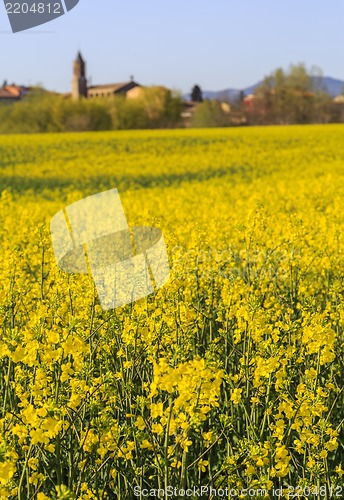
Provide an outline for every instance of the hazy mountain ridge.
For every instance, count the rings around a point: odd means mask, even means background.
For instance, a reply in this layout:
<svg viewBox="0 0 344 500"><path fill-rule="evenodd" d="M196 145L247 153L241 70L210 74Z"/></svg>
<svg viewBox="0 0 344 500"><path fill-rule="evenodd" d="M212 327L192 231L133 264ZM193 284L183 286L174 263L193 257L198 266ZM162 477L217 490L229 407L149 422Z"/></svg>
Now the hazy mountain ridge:
<svg viewBox="0 0 344 500"><path fill-rule="evenodd" d="M257 87L258 87L264 82L261 80L255 84L250 86L243 89L237 89L229 88L218 91L211 91L203 90L203 97L206 99L214 99L226 101L228 100L232 101L238 98L241 91L246 96L253 93ZM318 78L314 78L314 83L317 88L321 88L331 96L335 97L343 93L344 89L344 80L337 79L332 77L323 77L319 80ZM190 94L184 96L185 99L190 100Z"/></svg>

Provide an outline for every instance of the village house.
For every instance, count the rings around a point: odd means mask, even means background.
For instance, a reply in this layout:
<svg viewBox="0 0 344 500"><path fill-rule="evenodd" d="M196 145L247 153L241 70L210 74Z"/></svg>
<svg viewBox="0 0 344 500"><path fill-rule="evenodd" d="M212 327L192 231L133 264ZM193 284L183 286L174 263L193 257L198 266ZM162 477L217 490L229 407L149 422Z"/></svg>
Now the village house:
<svg viewBox="0 0 344 500"><path fill-rule="evenodd" d="M29 89L28 87L20 86L14 84L10 85L8 85L6 81L0 89L0 101L3 102L12 102L17 101L24 97L28 93Z"/></svg>

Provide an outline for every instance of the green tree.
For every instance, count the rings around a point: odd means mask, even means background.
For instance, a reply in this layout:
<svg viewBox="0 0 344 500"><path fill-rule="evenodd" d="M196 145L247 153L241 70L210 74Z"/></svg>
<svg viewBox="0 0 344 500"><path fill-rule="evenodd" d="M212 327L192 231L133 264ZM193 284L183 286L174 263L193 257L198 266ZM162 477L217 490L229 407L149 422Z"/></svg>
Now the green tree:
<svg viewBox="0 0 344 500"><path fill-rule="evenodd" d="M200 127L198 128L207 127L222 127L230 125L228 116L223 111L219 102L215 100L205 100L205 101L197 105L193 116L191 120L191 127Z"/></svg>
<svg viewBox="0 0 344 500"><path fill-rule="evenodd" d="M157 128L174 127L180 123L180 117L182 109L182 100L180 95L164 87L158 86L151 86L143 89L141 94L137 100L139 103L143 103L145 111L150 123L151 128Z"/></svg>
<svg viewBox="0 0 344 500"><path fill-rule="evenodd" d="M279 68L270 75L265 78L263 84L256 90L254 103L250 112L250 123L273 124L285 124L296 123L300 124L311 123L325 123L331 120L331 100L324 90L322 83L322 74L320 69L313 67L309 72L303 63L295 65L290 65L288 71Z"/></svg>
<svg viewBox="0 0 344 500"><path fill-rule="evenodd" d="M193 88L192 91L191 96L191 100L194 102L203 102L203 94L201 89L199 85L196 84Z"/></svg>
<svg viewBox="0 0 344 500"><path fill-rule="evenodd" d="M9 103L0 106L0 133L30 133L103 130L120 129L155 128L174 127L180 124L181 119L182 101L180 96L162 87L142 88L142 94L139 98L131 99L121 96L108 97L76 101L66 97L52 94L38 88L22 100L15 103Z"/></svg>

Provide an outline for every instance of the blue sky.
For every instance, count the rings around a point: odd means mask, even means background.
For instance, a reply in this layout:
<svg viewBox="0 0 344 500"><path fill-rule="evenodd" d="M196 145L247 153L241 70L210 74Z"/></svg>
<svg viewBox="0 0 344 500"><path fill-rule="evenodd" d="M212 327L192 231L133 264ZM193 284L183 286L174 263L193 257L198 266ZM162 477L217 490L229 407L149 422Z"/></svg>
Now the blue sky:
<svg viewBox="0 0 344 500"><path fill-rule="evenodd" d="M240 88L253 84L279 66L287 68L290 63L304 62L307 66L318 65L323 71L324 75L344 79L344 32L343 28L344 0L289 0L285 3L272 0L145 0L80 0L79 5L66 15L50 23L26 32L12 34L3 3L0 4L0 83L6 78L10 82L26 84L42 84L51 90L68 91L71 85L71 64L79 48L87 61L87 70L93 84L125 81L133 74L136 80L145 85L160 84L186 92L197 82L205 90L220 90L227 87Z"/></svg>

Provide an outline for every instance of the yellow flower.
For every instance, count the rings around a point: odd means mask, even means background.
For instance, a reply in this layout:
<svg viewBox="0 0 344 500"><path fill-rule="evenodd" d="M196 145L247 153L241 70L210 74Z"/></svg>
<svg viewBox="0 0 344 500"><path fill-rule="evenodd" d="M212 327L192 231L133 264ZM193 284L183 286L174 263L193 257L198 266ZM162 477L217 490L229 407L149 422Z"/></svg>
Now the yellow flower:
<svg viewBox="0 0 344 500"><path fill-rule="evenodd" d="M325 447L330 451L334 451L338 446L337 438L335 437L329 440L329 441L325 443Z"/></svg>
<svg viewBox="0 0 344 500"><path fill-rule="evenodd" d="M160 424L156 424L155 422L152 426L152 432L158 434L158 435L162 435L164 431L163 426Z"/></svg>
<svg viewBox="0 0 344 500"><path fill-rule="evenodd" d="M91 430L85 432L84 434L85 434L83 446L84 451L88 452L92 452L92 448L99 442L99 438L95 433L93 429L89 429Z"/></svg>
<svg viewBox="0 0 344 500"><path fill-rule="evenodd" d="M60 340L60 336L57 331L53 330L50 330L46 335L47 341L52 344L57 344Z"/></svg>
<svg viewBox="0 0 344 500"><path fill-rule="evenodd" d="M48 413L46 408L44 407L37 409L36 414L41 417L45 417L47 414Z"/></svg>
<svg viewBox="0 0 344 500"><path fill-rule="evenodd" d="M209 463L207 460L200 460L197 464L198 469L202 472L205 472Z"/></svg>
<svg viewBox="0 0 344 500"><path fill-rule="evenodd" d="M344 469L343 471L342 466L340 463L336 468L335 470L336 474L337 474L341 477L344 473Z"/></svg>
<svg viewBox="0 0 344 500"><path fill-rule="evenodd" d="M171 467L179 469L180 467L181 469L182 463L182 462L176 459L174 459L171 463Z"/></svg>
<svg viewBox="0 0 344 500"><path fill-rule="evenodd" d="M46 496L43 492L39 492L37 495L37 500L50 500L48 496Z"/></svg>
<svg viewBox="0 0 344 500"><path fill-rule="evenodd" d="M41 429L34 429L30 431L31 441L32 444L34 445L42 443L43 444L48 444L50 440L46 432L45 432Z"/></svg>
<svg viewBox="0 0 344 500"><path fill-rule="evenodd" d="M38 459L36 458L31 457L28 461L28 464L29 468L34 469L32 470L37 470Z"/></svg>
<svg viewBox="0 0 344 500"><path fill-rule="evenodd" d="M16 470L16 466L13 462L7 461L0 463L0 484L6 484L7 482L8 481L12 479Z"/></svg>
<svg viewBox="0 0 344 500"><path fill-rule="evenodd" d="M143 440L140 447L144 449L153 449L153 445L147 440L145 440L147 439Z"/></svg>
<svg viewBox="0 0 344 500"><path fill-rule="evenodd" d="M151 409L151 414L152 418L156 418L160 416L163 416L163 403L152 403L150 407Z"/></svg>
<svg viewBox="0 0 344 500"><path fill-rule="evenodd" d="M315 379L317 375L317 371L313 368L311 368L306 370L305 369L305 374L307 378L311 379Z"/></svg>
<svg viewBox="0 0 344 500"><path fill-rule="evenodd" d="M231 401L235 402L233 403L235 404L239 404L241 400L242 389L236 388L235 388L232 393L231 396Z"/></svg>
<svg viewBox="0 0 344 500"><path fill-rule="evenodd" d="M253 465L249 464L246 468L246 474L248 475L252 475L256 473L256 469Z"/></svg>
<svg viewBox="0 0 344 500"><path fill-rule="evenodd" d="M139 430L144 430L145 428L145 424L144 420L140 415L135 422L136 428L137 426Z"/></svg>

